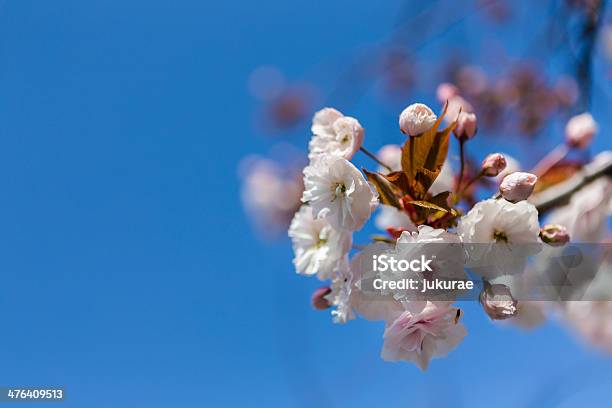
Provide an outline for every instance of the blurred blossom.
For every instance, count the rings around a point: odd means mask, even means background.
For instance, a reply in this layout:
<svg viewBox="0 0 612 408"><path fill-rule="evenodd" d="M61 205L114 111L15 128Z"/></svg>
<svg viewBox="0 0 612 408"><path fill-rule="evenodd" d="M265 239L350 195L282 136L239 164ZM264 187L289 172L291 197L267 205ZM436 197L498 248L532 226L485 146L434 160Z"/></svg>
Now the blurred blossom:
<svg viewBox="0 0 612 408"><path fill-rule="evenodd" d="M568 146L573 148L584 149L590 145L592 139L598 130L598 126L590 113L584 113L572 117L568 122L565 129L566 142Z"/></svg>
<svg viewBox="0 0 612 408"><path fill-rule="evenodd" d="M479 67L467 65L456 70L452 79L459 89L459 93L470 101L478 113L479 121L485 128L500 129L506 131L519 132L526 135L532 135L541 129L552 115L561 110L566 110L576 102L579 92L577 83L573 78L566 76L559 77L556 82L550 84L548 78L544 77L540 70L535 66L527 64L522 64L511 68L509 72L497 78L491 78Z"/></svg>
<svg viewBox="0 0 612 408"><path fill-rule="evenodd" d="M612 181L608 178L601 178L584 187L573 195L570 200L569 204L558 208L551 212L547 222L564 225L567 229L569 234L573 242L598 242L605 238L607 230L607 219L612 213Z"/></svg>
<svg viewBox="0 0 612 408"><path fill-rule="evenodd" d="M546 305L550 302L536 301L522 301L517 304L517 311L514 317L508 320L510 323L524 329L532 329L542 324L546 319Z"/></svg>
<svg viewBox="0 0 612 408"><path fill-rule="evenodd" d="M459 112L464 112L471 113L475 111L472 105L460 95L457 95L449 99L448 104L447 112L444 118L445 122L449 123L456 120L458 118Z"/></svg>
<svg viewBox="0 0 612 408"><path fill-rule="evenodd" d="M265 109L265 122L278 129L285 129L296 125L300 122L306 119L313 103L313 95L312 88L307 86L291 86L283 89L278 96L270 100Z"/></svg>
<svg viewBox="0 0 612 408"><path fill-rule="evenodd" d="M482 172L484 176L491 177L498 176L506 167L507 163L505 157L500 153L492 153L487 156L483 161L481 165Z"/></svg>
<svg viewBox="0 0 612 408"><path fill-rule="evenodd" d="M570 325L580 335L591 344L608 353L612 353L612 301L609 301L612 290L612 265L608 260L604 260L600 265L596 272L595 277L592 282L587 283L582 289L578 290L579 295L576 300L565 302L563 305L563 316ZM590 300L580 300L586 298Z"/></svg>
<svg viewBox="0 0 612 408"><path fill-rule="evenodd" d="M278 68L266 65L256 68L250 75L248 81L248 86L249 90L254 97L263 101L268 101L278 96L282 92L285 87L286 81L284 76Z"/></svg>
<svg viewBox="0 0 612 408"><path fill-rule="evenodd" d="M285 167L271 160L256 156L244 158L240 166L240 173L242 180L241 199L247 213L260 232L267 236L272 237L281 233L285 233L294 214L299 208L301 204L300 200L303 190L303 185L301 169L297 167Z"/></svg>
<svg viewBox="0 0 612 408"><path fill-rule="evenodd" d="M461 140L467 140L472 138L475 136L477 129L477 116L473 113L462 112L457 120L457 124L453 132L456 137Z"/></svg>
<svg viewBox="0 0 612 408"><path fill-rule="evenodd" d="M507 0L477 0L478 7L482 10L483 14L488 17L494 22L500 24L507 22L512 16L512 12L511 3Z"/></svg>
<svg viewBox="0 0 612 408"><path fill-rule="evenodd" d="M565 317L572 327L586 340L590 343L607 352L612 354L612 301L571 301L566 303L565 312Z"/></svg>
<svg viewBox="0 0 612 408"><path fill-rule="evenodd" d="M507 175L521 170L520 163L516 159L511 156L504 153L503 155L505 160L506 164L505 168L495 177L495 180L499 185Z"/></svg>
<svg viewBox="0 0 612 408"><path fill-rule="evenodd" d="M561 105L569 107L573 106L577 101L580 94L580 90L578 85L576 81L573 77L567 76L562 76L557 79L554 89L558 100Z"/></svg>
<svg viewBox="0 0 612 408"><path fill-rule="evenodd" d="M589 20L593 21L597 19L600 5L603 0L566 0L566 4L571 7L579 11Z"/></svg>
<svg viewBox="0 0 612 408"><path fill-rule="evenodd" d="M386 165L387 165L394 171L401 171L401 146L393 144L389 144L382 147L378 152L377 156L380 161ZM383 172L387 170L379 166L379 172Z"/></svg>
<svg viewBox="0 0 612 408"><path fill-rule="evenodd" d="M447 101L451 99L452 97L457 96L459 92L458 88L454 85L450 83L442 83L437 86L436 96L439 102L443 104Z"/></svg>
<svg viewBox="0 0 612 408"><path fill-rule="evenodd" d="M612 24L606 24L601 30L601 41L603 48L605 56L610 60L612 60Z"/></svg>
<svg viewBox="0 0 612 408"><path fill-rule="evenodd" d="M264 104L260 114L260 122L270 131L281 131L293 127L305 119L311 110L316 98L317 91L313 85L306 83L299 83L289 84L283 74L277 67L265 65L256 68L249 76L247 86L250 93L258 100Z"/></svg>
<svg viewBox="0 0 612 408"><path fill-rule="evenodd" d="M488 77L481 67L473 65L466 65L460 69L457 75L456 83L461 91L467 95L476 95L485 91L488 86Z"/></svg>
<svg viewBox="0 0 612 408"><path fill-rule="evenodd" d="M381 74L384 93L399 97L405 97L410 91L414 84L414 67L415 61L404 49L398 48L394 48L387 51L383 56L381 60Z"/></svg>

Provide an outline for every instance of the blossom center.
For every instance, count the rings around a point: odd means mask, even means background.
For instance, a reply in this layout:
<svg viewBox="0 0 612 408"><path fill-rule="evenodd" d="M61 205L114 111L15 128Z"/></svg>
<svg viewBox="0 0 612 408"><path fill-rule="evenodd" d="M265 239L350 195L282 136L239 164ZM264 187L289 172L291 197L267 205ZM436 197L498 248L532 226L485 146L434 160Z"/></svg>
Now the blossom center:
<svg viewBox="0 0 612 408"><path fill-rule="evenodd" d="M319 249L325 245L326 245L327 241L328 240L324 238L320 238L316 243L314 246L315 249Z"/></svg>
<svg viewBox="0 0 612 408"><path fill-rule="evenodd" d="M493 233L493 238L496 242L500 243L498 242L508 243L509 240L507 234L506 236L505 232L499 230L495 230Z"/></svg>
<svg viewBox="0 0 612 408"><path fill-rule="evenodd" d="M335 195L334 199L341 195L343 195L346 191L346 186L344 185L345 184L339 183L335 185L334 195Z"/></svg>

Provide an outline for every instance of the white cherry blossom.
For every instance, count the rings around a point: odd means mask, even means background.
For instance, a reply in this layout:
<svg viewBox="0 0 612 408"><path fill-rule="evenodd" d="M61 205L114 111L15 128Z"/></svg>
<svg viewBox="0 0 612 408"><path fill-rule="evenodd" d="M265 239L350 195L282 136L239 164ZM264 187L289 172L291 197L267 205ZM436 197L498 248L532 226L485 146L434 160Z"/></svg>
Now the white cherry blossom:
<svg viewBox="0 0 612 408"><path fill-rule="evenodd" d="M325 219L314 219L312 212L312 208L304 204L295 215L289 228L289 236L292 241L295 256L293 262L298 273L306 275L316 275L322 280L331 278L334 271L338 268L340 263L349 252L352 242L352 238L350 232L334 230Z"/></svg>
<svg viewBox="0 0 612 408"><path fill-rule="evenodd" d="M568 122L565 129L566 137L566 143L571 147L580 149L584 149L588 147L598 130L597 122L595 121L590 113L586 112L572 117Z"/></svg>
<svg viewBox="0 0 612 408"><path fill-rule="evenodd" d="M349 266L348 257L345 257L336 270L331 285L331 291L326 297L333 308L332 313L334 323L343 324L355 318L351 301L351 295L354 282L353 275Z"/></svg>
<svg viewBox="0 0 612 408"><path fill-rule="evenodd" d="M341 157L350 160L361 146L363 141L364 130L358 121L354 118L346 116L332 108L325 108L314 115L312 129L313 136L309 144L309 158L312 162L317 160L326 155Z"/></svg>
<svg viewBox="0 0 612 408"><path fill-rule="evenodd" d="M554 210L549 215L548 222L565 226L573 242L596 242L602 240L605 236L607 229L607 219L612 213L612 181L606 178L602 178L589 184L574 194L570 200L569 204Z"/></svg>
<svg viewBox="0 0 612 408"><path fill-rule="evenodd" d="M354 231L361 229L364 224L370 216L378 201L377 194L374 188L366 180L360 171L351 163L345 159L331 156L326 156L304 169L304 178L305 190L302 198L302 202L308 202L312 207L316 218L325 218L334 229Z"/></svg>
<svg viewBox="0 0 612 408"><path fill-rule="evenodd" d="M479 272L486 278L491 279L497 276L523 272L527 256L538 252L539 234L538 212L534 206L526 201L512 203L503 199L489 199L477 203L469 212L460 219L457 228L457 232L468 250L469 265L474 268L478 267Z"/></svg>

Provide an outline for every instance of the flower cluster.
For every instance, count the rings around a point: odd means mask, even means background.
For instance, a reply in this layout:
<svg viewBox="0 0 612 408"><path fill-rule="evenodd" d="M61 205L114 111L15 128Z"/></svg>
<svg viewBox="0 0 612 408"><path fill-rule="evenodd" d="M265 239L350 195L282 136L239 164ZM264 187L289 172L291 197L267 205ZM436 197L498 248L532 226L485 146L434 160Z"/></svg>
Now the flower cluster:
<svg viewBox="0 0 612 408"><path fill-rule="evenodd" d="M392 290L381 292L381 298L373 302L363 291L364 255L370 251L395 251L406 258L421 254L447 261L443 269L447 275L465 278L464 267L473 267L482 280L482 289L478 298L486 315L493 320L516 320L518 324L528 325L534 311L533 303L517 301L513 293L517 285L511 280L526 270L526 257L540 251L527 249L523 253L515 249L545 246L557 249L567 244L573 233L580 234L580 225L574 227L569 216L557 215L560 221L541 226L538 209L529 201L540 181L537 174L518 171L521 165L509 156L499 153L490 153L472 175L464 174L465 145L475 138L478 127L476 114L447 103L439 116L423 103L409 105L399 116L399 129L405 143L386 145L375 155L364 148L364 130L359 121L327 107L314 115L308 165L303 170L304 191L301 198L302 206L295 214L289 230L295 256L294 261L296 272L330 282L313 293L312 304L316 310L331 308L335 323L344 323L359 316L369 320L383 320L385 325L381 358L391 361L411 361L424 370L432 358L444 356L458 346L467 332L460 320L462 311L454 305L455 299L404 298ZM570 120L566 144L569 148L584 149L598 128L589 114ZM362 229L377 208L376 226L388 235L376 237L369 245L353 246L353 234ZM447 159L452 133L460 146L461 170L456 175ZM350 161L359 150L377 162L377 169L361 171ZM489 188L492 183L498 186L492 197L472 202L476 187ZM449 262L448 248L458 245L465 257L459 265ZM605 211L612 209L608 193ZM602 214L596 222L600 227Z"/></svg>

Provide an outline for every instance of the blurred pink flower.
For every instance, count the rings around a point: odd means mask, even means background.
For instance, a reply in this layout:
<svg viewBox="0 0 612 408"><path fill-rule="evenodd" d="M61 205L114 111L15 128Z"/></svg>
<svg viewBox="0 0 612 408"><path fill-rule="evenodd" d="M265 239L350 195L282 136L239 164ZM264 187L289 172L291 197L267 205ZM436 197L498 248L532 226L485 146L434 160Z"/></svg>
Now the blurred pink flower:
<svg viewBox="0 0 612 408"><path fill-rule="evenodd" d="M303 182L301 172L296 168L284 168L280 164L268 159L253 156L245 159L241 162L242 174L241 200L246 211L259 230L270 237L286 229L294 214L300 208L303 189Z"/></svg>
<svg viewBox="0 0 612 408"><path fill-rule="evenodd" d="M468 140L474 137L476 133L477 129L477 118L475 114L466 112L461 112L457 121L456 126L454 130L454 135L460 140Z"/></svg>
<svg viewBox="0 0 612 408"><path fill-rule="evenodd" d="M457 95L449 99L448 104L447 112L444 118L445 122L449 123L458 119L459 112L473 113L474 109L472 105L466 100L461 96Z"/></svg>
<svg viewBox="0 0 612 408"><path fill-rule="evenodd" d="M459 95L459 89L454 85L450 83L442 83L438 85L436 92L436 96L439 102L443 104L455 96Z"/></svg>
<svg viewBox="0 0 612 408"><path fill-rule="evenodd" d="M571 148L584 149L590 145L592 139L598 130L598 126L590 113L582 113L584 114L577 115L571 118L568 122L565 129L566 138L566 142Z"/></svg>
<svg viewBox="0 0 612 408"><path fill-rule="evenodd" d="M590 343L598 347L607 352L612 353L612 301L598 301L578 300L566 302L565 307L565 316L573 328L584 338Z"/></svg>
<svg viewBox="0 0 612 408"><path fill-rule="evenodd" d="M488 177L492 177L497 176L500 172L504 170L506 166L506 160L504 156L500 153L494 153L488 155L483 161L481 165L482 170L484 175Z"/></svg>

